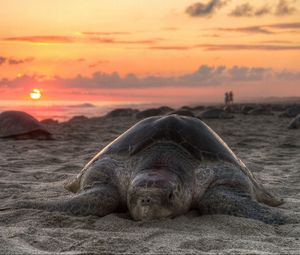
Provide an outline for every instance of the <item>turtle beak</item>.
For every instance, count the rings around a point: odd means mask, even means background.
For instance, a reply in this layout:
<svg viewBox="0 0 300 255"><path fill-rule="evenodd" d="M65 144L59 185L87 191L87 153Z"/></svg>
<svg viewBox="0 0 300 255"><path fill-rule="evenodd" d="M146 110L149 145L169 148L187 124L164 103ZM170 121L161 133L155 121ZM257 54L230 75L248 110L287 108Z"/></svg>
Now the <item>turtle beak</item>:
<svg viewBox="0 0 300 255"><path fill-rule="evenodd" d="M136 201L133 205L131 210L129 210L133 219L140 221L140 220L145 221L170 217L173 213L169 210L168 210L166 206L164 206L160 197L155 195L158 191L149 191L145 194L139 196Z"/></svg>
<svg viewBox="0 0 300 255"><path fill-rule="evenodd" d="M127 205L131 215L133 219L138 220L148 220L164 218L170 217L174 216L177 210L173 206L177 204L174 202L174 192L178 184L178 180L177 176L170 172L161 170L157 171L157 169L148 169L140 172L131 180L130 186L128 190L127 199Z"/></svg>

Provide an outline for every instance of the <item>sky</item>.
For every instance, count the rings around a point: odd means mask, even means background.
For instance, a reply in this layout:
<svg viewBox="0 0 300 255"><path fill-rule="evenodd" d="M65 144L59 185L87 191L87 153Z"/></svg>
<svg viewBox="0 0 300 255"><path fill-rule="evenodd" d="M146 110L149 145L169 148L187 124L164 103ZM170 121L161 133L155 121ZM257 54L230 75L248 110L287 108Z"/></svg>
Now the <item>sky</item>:
<svg viewBox="0 0 300 255"><path fill-rule="evenodd" d="M42 93L41 100L46 102L67 101L102 102L221 102L225 91L233 90L237 101L263 97L279 97L300 96L300 0L202 0L198 1L180 0L149 1L141 0L11 0L1 2L0 17L0 100L30 100L29 96L31 89L38 88Z"/></svg>

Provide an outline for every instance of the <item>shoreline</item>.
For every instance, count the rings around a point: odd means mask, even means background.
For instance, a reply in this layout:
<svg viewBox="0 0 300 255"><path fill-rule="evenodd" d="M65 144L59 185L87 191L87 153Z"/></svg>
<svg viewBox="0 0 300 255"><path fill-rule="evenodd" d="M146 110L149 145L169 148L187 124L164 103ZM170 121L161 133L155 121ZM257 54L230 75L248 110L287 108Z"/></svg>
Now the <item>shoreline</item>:
<svg viewBox="0 0 300 255"><path fill-rule="evenodd" d="M175 109L179 109L185 106L193 108L200 105L206 107L213 107L211 106L221 107L225 106L223 102L216 102L206 103L196 102L183 104L175 103L171 104L165 103L133 103L119 104L106 102L101 104L94 102L81 102L71 101L63 104L59 102L55 102L55 104L45 105L44 102L30 102L24 101L28 104L22 105L17 104L21 101L13 101L13 104L9 105L6 101L0 101L0 112L11 110L19 110L27 112L39 120L50 119L57 120L60 122L64 122L69 120L75 116L83 115L89 118L94 117L100 117L104 116L111 111L121 108L129 108L141 110L152 108L158 108L165 105ZM235 102L234 105L278 105L285 105L289 106L297 104L300 104L300 97L295 97L293 98L274 98L276 99L269 98L258 100L257 101L253 100L238 102L240 101Z"/></svg>
<svg viewBox="0 0 300 255"><path fill-rule="evenodd" d="M246 106L257 108L265 108L278 115L279 115L285 111L289 108L294 107L300 108L300 99L299 102L275 103L235 103L226 105L223 103L216 104L190 105L184 105L180 107L174 107L167 105L162 104L158 105L151 105L151 107L146 107L146 105L139 107L116 107L109 110L105 112L101 115L93 114L92 116L81 114L72 116L64 121L60 121L56 119L48 118L46 120L52 119L53 121L57 121L61 123L72 121L74 119L82 118L91 119L107 117L113 113L117 111L131 111L132 114L123 115L124 116L136 115L138 113L150 110L155 110L163 108L169 108L169 111L164 112L162 110L161 115L164 115L183 110L194 111L198 113L205 110L213 108L224 110L224 108L226 112L226 107L231 107L232 109L231 113L238 114L242 113L242 108ZM160 115L158 112L151 114L147 117ZM113 117L123 117L121 115L117 115ZM40 120L45 122L45 119Z"/></svg>

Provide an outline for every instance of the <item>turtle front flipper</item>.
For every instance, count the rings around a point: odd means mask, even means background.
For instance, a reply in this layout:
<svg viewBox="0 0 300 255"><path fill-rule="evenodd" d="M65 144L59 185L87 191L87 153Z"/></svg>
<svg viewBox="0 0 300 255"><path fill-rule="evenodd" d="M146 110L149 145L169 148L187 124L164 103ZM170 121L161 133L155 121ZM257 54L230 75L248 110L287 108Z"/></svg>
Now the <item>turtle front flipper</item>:
<svg viewBox="0 0 300 255"><path fill-rule="evenodd" d="M289 222L289 219L277 210L265 205L261 204L256 201L252 199L250 195L236 188L223 185L221 185L208 189L201 199L197 202L198 208L201 214L225 214L240 217L250 218L262 221L268 224L284 224Z"/></svg>
<svg viewBox="0 0 300 255"><path fill-rule="evenodd" d="M82 191L78 194L60 199L47 201L19 201L11 205L5 206L0 211L12 209L17 209L28 208L51 211L59 211L81 216L92 215L100 216L104 216L111 213L115 211L119 205L119 195L117 189L111 185L101 185Z"/></svg>

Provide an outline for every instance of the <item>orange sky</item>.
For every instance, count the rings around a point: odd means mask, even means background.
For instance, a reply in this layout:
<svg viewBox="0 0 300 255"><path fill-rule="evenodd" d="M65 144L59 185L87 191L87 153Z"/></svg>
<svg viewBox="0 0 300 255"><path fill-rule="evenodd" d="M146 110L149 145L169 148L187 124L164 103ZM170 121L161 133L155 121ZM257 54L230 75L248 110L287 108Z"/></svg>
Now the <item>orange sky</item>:
<svg viewBox="0 0 300 255"><path fill-rule="evenodd" d="M166 102L221 101L225 90L233 90L240 99L266 96L300 96L300 0L254 0L250 2L238 0L203 0L198 1L176 0L153 1L139 0L124 1L96 0L11 0L2 2L0 12L0 100L28 100L28 94L32 88L41 88L44 100L117 101Z"/></svg>

